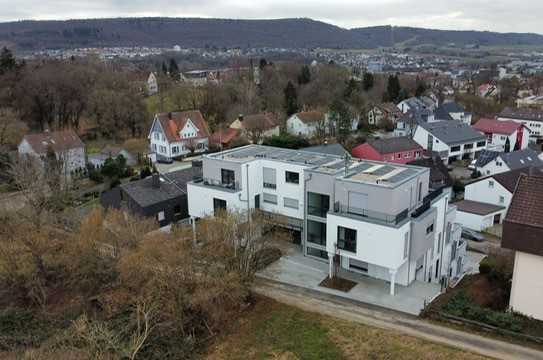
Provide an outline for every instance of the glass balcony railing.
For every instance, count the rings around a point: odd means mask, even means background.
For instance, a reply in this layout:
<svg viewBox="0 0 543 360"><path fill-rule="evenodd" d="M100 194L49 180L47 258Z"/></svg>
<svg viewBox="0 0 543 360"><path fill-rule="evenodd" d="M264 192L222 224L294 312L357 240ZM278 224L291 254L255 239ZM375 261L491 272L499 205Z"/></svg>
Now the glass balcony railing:
<svg viewBox="0 0 543 360"><path fill-rule="evenodd" d="M334 213L341 214L349 215L379 222L384 223L388 225L396 225L404 221L408 216L408 208L395 215L387 214L371 210L358 208L344 205L336 201L334 208Z"/></svg>

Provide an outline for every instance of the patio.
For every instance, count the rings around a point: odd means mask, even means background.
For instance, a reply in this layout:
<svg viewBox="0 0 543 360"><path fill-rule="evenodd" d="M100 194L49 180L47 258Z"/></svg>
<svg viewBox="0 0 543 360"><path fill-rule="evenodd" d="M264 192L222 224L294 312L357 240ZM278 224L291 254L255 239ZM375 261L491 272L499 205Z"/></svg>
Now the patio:
<svg viewBox="0 0 543 360"><path fill-rule="evenodd" d="M390 286L388 282L341 270L340 277L356 282L356 286L347 293L319 286L322 280L328 276L328 264L302 255L300 251L291 249L286 255L259 273L260 277L296 286L331 294L360 302L378 306L414 315L418 315L427 303L440 293L440 286L437 284L415 281L408 287L396 285L396 296L390 296Z"/></svg>

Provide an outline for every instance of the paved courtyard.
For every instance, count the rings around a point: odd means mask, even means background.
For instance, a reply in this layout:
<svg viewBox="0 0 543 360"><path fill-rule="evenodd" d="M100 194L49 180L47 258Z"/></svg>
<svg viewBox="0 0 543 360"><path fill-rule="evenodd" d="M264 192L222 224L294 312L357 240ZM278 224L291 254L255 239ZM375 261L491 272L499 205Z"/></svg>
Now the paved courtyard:
<svg viewBox="0 0 543 360"><path fill-rule="evenodd" d="M318 286L328 276L328 264L323 262L306 257L299 251L290 250L286 255L259 273L261 277L283 283L320 291L353 300L386 308L414 315L418 315L423 308L426 302L430 302L440 291L440 285L416 281L407 287L396 284L395 295L390 295L390 286L388 282L345 271L340 272L340 276L358 284L347 293Z"/></svg>

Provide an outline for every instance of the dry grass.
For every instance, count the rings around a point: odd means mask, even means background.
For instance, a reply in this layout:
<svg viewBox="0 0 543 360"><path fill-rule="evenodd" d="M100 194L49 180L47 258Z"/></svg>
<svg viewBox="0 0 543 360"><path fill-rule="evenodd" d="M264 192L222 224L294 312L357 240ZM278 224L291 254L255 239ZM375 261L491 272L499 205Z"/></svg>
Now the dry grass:
<svg viewBox="0 0 543 360"><path fill-rule="evenodd" d="M259 297L255 305L226 331L210 348L206 359L280 359L284 360L297 359L443 359L449 360L462 359L485 359L483 357L448 347L392 332L316 314L305 312L289 306L278 303L270 299Z"/></svg>

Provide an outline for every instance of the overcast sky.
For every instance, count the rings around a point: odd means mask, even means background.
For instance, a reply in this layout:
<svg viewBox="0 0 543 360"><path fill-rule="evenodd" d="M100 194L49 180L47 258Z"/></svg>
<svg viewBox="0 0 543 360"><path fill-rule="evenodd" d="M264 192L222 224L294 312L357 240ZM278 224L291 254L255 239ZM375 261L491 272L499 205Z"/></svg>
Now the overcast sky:
<svg viewBox="0 0 543 360"><path fill-rule="evenodd" d="M505 32L530 32L543 33L543 0L275 0L271 1L255 0L0 0L0 21L9 21L25 19L56 19L151 16L239 18L247 19L308 17L332 23L347 28L389 24L444 29L464 29L487 30Z"/></svg>

